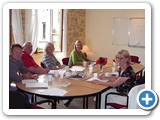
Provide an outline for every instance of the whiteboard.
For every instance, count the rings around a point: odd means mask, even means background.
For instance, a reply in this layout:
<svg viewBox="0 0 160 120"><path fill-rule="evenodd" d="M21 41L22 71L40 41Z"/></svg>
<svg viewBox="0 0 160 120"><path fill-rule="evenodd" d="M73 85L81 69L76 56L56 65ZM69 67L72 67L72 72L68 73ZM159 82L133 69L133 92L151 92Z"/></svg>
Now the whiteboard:
<svg viewBox="0 0 160 120"><path fill-rule="evenodd" d="M112 39L112 44L117 44L128 45L129 36L130 26L130 19L128 18L113 18L113 24Z"/></svg>
<svg viewBox="0 0 160 120"><path fill-rule="evenodd" d="M130 31L129 42L128 44L131 48L132 46L135 47L145 47L145 19L143 18L131 18L130 21Z"/></svg>

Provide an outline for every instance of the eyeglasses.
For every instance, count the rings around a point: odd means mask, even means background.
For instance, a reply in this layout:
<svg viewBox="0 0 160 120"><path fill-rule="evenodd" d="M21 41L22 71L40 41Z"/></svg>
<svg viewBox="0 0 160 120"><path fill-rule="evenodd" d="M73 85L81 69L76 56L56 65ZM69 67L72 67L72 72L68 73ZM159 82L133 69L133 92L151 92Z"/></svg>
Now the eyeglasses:
<svg viewBox="0 0 160 120"><path fill-rule="evenodd" d="M125 58L121 57L116 57L116 59L123 60Z"/></svg>

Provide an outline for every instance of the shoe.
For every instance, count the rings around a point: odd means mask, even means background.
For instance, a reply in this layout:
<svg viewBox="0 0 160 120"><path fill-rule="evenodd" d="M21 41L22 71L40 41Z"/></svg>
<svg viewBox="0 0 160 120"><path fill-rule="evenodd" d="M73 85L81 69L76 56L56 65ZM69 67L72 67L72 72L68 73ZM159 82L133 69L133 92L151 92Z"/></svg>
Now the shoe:
<svg viewBox="0 0 160 120"><path fill-rule="evenodd" d="M69 99L64 105L67 107L68 107L73 99Z"/></svg>

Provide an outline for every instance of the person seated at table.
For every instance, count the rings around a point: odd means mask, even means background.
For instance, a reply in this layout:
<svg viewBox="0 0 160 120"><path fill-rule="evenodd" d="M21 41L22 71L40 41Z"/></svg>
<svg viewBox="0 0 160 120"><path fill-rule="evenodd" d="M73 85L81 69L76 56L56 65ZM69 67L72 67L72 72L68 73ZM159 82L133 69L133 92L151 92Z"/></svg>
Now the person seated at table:
<svg viewBox="0 0 160 120"><path fill-rule="evenodd" d="M47 74L49 71L49 69L45 69L41 67L36 63L31 55L30 55L32 51L32 45L30 41L28 41L24 43L22 47L23 47L23 51L21 59L23 60L24 65L30 72L40 74Z"/></svg>
<svg viewBox="0 0 160 120"><path fill-rule="evenodd" d="M78 40L75 42L74 49L71 53L69 59L68 66L81 65L83 65L83 61L87 61L87 64L89 65L91 61L92 63L92 60L90 60L81 52L83 51L81 51L83 46L81 41Z"/></svg>
<svg viewBox="0 0 160 120"><path fill-rule="evenodd" d="M131 60L129 52L126 50L121 50L117 52L116 57L116 63L120 66L118 70L118 73L120 73L116 76L107 76L101 75L100 74L99 79L104 80L109 80L108 82L104 82L97 80L90 81L93 82L91 83L97 84L109 86L114 87L110 89L103 93L102 92L101 99L101 109L104 109L105 107L105 98L106 94L110 93L111 92L116 92L127 95L129 92L131 88L135 86L136 75L131 65ZM126 99L125 97L121 98L123 97L111 96L109 96L107 100L109 102L117 103L117 102L125 105L126 103Z"/></svg>
<svg viewBox="0 0 160 120"><path fill-rule="evenodd" d="M56 70L64 68L64 66L62 66L58 60L56 58L53 53L55 49L53 44L50 42L49 42L45 45L44 52L46 54L43 55L42 62L44 64L45 68L52 70Z"/></svg>
<svg viewBox="0 0 160 120"><path fill-rule="evenodd" d="M38 78L37 74L31 74L26 68L23 64L23 61L21 60L22 52L22 46L19 44L13 44L10 49L9 62L9 89L12 90L17 90L16 86L15 85L11 85L14 81L14 83L19 82L23 81L21 80L27 78L38 79ZM27 94L30 100L31 96L30 94L29 94Z"/></svg>

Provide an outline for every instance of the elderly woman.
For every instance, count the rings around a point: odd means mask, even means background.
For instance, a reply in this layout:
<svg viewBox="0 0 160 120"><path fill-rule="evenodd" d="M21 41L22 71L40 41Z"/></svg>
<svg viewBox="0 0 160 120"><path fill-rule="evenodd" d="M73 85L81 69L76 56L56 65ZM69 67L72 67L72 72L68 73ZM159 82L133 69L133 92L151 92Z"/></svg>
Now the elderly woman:
<svg viewBox="0 0 160 120"><path fill-rule="evenodd" d="M47 68L51 70L63 69L61 68L65 67L60 64L60 63L55 57L53 53L55 48L54 49L54 45L50 42L49 42L45 45L44 52L45 53L42 59L42 63L44 64L45 68Z"/></svg>
<svg viewBox="0 0 160 120"><path fill-rule="evenodd" d="M113 87L102 94L101 99L101 109L104 109L105 107L105 95L111 92L118 92L122 94L128 94L131 88L134 87L135 83L136 77L135 73L131 65L131 61L129 52L126 50L120 50L116 55L116 61L119 66L120 66L118 70L118 76L107 76L107 77L103 75L99 76L99 79L103 80L106 79L110 81L106 82L102 82L97 80L90 81L95 84L99 84ZM109 96L107 100L108 102L112 102L114 103L119 102L117 103L125 104L126 102L126 98L122 97L113 96Z"/></svg>
<svg viewBox="0 0 160 120"><path fill-rule="evenodd" d="M75 49L71 52L70 57L68 64L69 66L78 65L83 65L83 61L87 61L87 64L90 64L91 60L88 59L82 52L83 51L81 51L83 46L81 41L77 40L75 43L74 48Z"/></svg>

